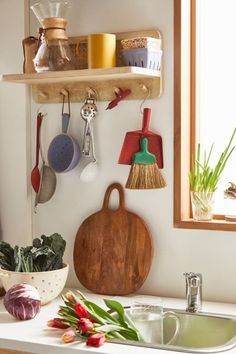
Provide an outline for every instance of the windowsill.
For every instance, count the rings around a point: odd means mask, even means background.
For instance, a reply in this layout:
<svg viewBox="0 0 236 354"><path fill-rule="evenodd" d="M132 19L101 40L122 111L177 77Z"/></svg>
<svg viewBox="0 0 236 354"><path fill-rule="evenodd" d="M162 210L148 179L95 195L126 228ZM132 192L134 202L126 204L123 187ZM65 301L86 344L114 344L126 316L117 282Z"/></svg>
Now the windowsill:
<svg viewBox="0 0 236 354"><path fill-rule="evenodd" d="M175 222L174 225L175 228L192 229L205 229L209 230L226 231L236 231L236 222L230 222L223 219L214 219L210 221L196 221L190 218L189 219L185 219L178 221Z"/></svg>

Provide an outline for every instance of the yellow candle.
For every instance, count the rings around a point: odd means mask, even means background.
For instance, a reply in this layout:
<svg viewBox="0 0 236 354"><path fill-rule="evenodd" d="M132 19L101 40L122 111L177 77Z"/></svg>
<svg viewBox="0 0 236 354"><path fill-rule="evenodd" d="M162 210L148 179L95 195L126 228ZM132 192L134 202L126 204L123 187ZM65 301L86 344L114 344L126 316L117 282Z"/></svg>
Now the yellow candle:
<svg viewBox="0 0 236 354"><path fill-rule="evenodd" d="M114 34L102 33L92 34L88 35L88 68L111 68L116 66L116 37Z"/></svg>

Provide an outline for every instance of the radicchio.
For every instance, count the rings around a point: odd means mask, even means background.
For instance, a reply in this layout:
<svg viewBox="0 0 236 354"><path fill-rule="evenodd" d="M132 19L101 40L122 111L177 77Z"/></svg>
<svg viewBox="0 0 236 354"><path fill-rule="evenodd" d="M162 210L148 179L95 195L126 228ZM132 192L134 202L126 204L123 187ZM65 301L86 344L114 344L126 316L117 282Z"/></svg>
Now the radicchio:
<svg viewBox="0 0 236 354"><path fill-rule="evenodd" d="M37 315L40 310L41 306L40 296L36 288L28 284L17 284L11 287L6 293L4 297L4 305L7 311L13 316L21 320L28 320L33 318Z"/></svg>

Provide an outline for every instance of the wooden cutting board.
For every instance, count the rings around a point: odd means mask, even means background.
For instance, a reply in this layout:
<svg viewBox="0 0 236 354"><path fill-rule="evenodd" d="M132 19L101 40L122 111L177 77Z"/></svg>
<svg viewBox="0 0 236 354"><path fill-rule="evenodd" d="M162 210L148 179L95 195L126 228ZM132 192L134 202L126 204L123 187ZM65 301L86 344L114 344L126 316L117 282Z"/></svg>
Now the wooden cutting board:
<svg viewBox="0 0 236 354"><path fill-rule="evenodd" d="M153 249L151 236L143 220L137 215L125 209L124 190L120 184L114 183L107 188L105 195L102 209L86 218L79 228L76 237L74 247L74 266L77 277L83 286L95 293L115 295L124 295L132 293L138 290L144 282L150 269L153 255ZM115 210L109 209L109 202L110 194L116 188L119 193L119 207Z"/></svg>

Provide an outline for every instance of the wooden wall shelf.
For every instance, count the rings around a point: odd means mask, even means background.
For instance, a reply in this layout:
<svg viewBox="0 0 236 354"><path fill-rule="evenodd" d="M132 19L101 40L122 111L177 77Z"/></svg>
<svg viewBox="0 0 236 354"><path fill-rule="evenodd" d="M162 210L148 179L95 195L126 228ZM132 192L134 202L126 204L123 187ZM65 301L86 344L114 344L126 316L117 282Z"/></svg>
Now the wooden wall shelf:
<svg viewBox="0 0 236 354"><path fill-rule="evenodd" d="M79 102L84 100L86 94L86 90L89 86L98 92L98 100L103 101L108 101L114 98L114 90L118 87L131 89L132 93L127 99L140 99L144 98L146 94L143 90L143 85L149 89L150 93L149 98L159 97L160 93L160 71L150 70L138 67L116 67L118 68L106 69L88 69L58 72L57 72L22 74L2 75L1 80L3 82L9 82L31 84L32 86L32 93L34 100L38 103L56 103L61 102L61 93L63 89L69 91L71 102Z"/></svg>
<svg viewBox="0 0 236 354"><path fill-rule="evenodd" d="M94 89L98 94L98 101L109 101L115 98L114 90L118 88L125 89L129 88L132 92L126 99L143 99L147 96L147 92L144 92L143 87L148 88L148 98L158 98L162 92L162 70L158 71L139 67L130 67L124 66L123 59L121 53L121 46L120 41L124 38L132 38L142 36L161 38L160 32L157 30L153 31L149 31L120 33L116 34L117 40L117 67L108 69L87 69L87 37L70 37L70 43L72 49L77 56L78 69L70 71L60 71L40 73L33 73L2 75L1 82L8 82L28 84L32 85L32 95L35 102L40 103L60 103L62 99L61 91L65 90L69 91L71 102L80 102L85 99L88 88Z"/></svg>
<svg viewBox="0 0 236 354"><path fill-rule="evenodd" d="M10 82L30 84L48 84L61 83L82 82L99 81L128 79L132 79L153 78L160 77L160 71L155 70L151 70L139 67L115 67L117 68L103 69L89 69L66 71L59 71L43 73L19 74L2 75L1 80L5 82Z"/></svg>

